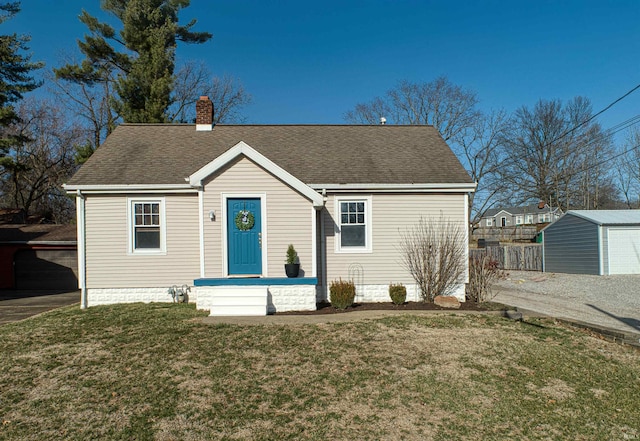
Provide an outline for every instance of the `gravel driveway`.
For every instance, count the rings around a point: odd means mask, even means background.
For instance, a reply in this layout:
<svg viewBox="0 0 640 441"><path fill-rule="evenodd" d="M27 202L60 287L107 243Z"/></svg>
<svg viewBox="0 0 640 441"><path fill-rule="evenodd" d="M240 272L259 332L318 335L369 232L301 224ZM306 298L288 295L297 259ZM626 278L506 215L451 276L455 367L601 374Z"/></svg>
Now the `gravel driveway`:
<svg viewBox="0 0 640 441"><path fill-rule="evenodd" d="M573 319L626 332L640 333L640 275L599 276L519 271L510 271L507 280L501 280L494 284L495 301L555 317Z"/></svg>

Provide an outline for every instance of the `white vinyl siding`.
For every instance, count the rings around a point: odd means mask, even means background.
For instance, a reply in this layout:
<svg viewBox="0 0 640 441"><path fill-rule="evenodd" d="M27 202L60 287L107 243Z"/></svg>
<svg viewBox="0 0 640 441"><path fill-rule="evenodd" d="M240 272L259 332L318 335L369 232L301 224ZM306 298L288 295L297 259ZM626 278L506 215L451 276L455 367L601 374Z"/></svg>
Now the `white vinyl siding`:
<svg viewBox="0 0 640 441"><path fill-rule="evenodd" d="M266 199L265 212L261 212L263 224L263 251L262 259L266 259L267 267L265 277L285 277L284 266L288 244L293 244L298 254L301 266L301 276L311 277L315 272L313 260L313 223L315 219L315 213L311 201L244 156L234 161L218 172L205 182L203 214L205 218L204 227L205 257L205 277L224 277L224 267L223 230L222 226L224 205L222 195L263 194ZM208 212L215 209L217 215L215 221L210 221Z"/></svg>
<svg viewBox="0 0 640 441"><path fill-rule="evenodd" d="M129 200L143 200L148 198L122 195L87 195L86 200L86 268L88 288L155 287L190 284L199 276L199 264L198 203L196 194L180 194L151 198L155 200L164 199L164 208L166 237L165 252L161 254L142 254L129 252L131 245L130 231L131 221L128 215Z"/></svg>
<svg viewBox="0 0 640 441"><path fill-rule="evenodd" d="M383 193L372 195L371 207L372 227L372 253L339 253L335 251L337 236L335 232L337 223L335 195L329 195L324 214L324 228L326 239L326 277L327 285L338 278L347 279L359 273L356 283L377 284L402 283L407 285L416 283L402 265L402 257L398 247L402 232L418 223L421 216L438 221L441 215L457 223L464 232L467 222L465 215L465 194L407 194ZM339 198L348 198L347 194ZM357 198L357 194L350 197Z"/></svg>

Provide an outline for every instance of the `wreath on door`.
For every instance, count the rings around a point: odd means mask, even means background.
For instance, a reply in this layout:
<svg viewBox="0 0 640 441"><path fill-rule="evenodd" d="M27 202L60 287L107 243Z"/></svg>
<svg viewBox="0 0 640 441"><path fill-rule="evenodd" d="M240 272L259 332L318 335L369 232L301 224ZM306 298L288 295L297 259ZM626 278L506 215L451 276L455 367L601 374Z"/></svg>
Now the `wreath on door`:
<svg viewBox="0 0 640 441"><path fill-rule="evenodd" d="M240 210L235 217L235 225L238 230L243 231L247 231L252 229L255 223L255 219L254 214L247 210Z"/></svg>

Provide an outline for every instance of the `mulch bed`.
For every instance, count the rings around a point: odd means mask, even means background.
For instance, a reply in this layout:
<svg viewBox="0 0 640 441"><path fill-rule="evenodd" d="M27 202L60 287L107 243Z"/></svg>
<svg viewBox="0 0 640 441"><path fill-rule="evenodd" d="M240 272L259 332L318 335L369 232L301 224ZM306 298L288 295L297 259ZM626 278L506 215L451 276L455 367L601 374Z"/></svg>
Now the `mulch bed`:
<svg viewBox="0 0 640 441"><path fill-rule="evenodd" d="M430 310L459 311L489 311L504 310L509 309L504 305L491 302L483 303L461 302L459 309L445 308L439 306L432 303L420 302L406 302L401 305L396 305L390 302L383 303L357 303L343 310L335 308L329 303L320 303L316 304L317 310L313 311L298 311L278 312L277 315L308 315L331 314L338 314L347 313L355 311L382 310L405 311Z"/></svg>

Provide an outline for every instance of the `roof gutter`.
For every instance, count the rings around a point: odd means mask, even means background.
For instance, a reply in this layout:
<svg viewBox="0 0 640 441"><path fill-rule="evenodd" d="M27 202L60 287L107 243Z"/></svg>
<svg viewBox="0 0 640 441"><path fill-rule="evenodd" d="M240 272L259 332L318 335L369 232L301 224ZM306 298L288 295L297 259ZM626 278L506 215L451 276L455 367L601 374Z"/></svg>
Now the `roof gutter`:
<svg viewBox="0 0 640 441"><path fill-rule="evenodd" d="M82 192L82 194L114 194L137 193L197 193L198 188L187 184L131 184L109 185L76 185L62 184L65 191L70 194L78 192Z"/></svg>
<svg viewBox="0 0 640 441"><path fill-rule="evenodd" d="M475 192L478 183L429 183L407 184L384 184L363 183L359 184L307 184L312 188L318 191L324 190L337 193L342 192L368 192L372 191L381 192L450 192L460 193L461 192Z"/></svg>

